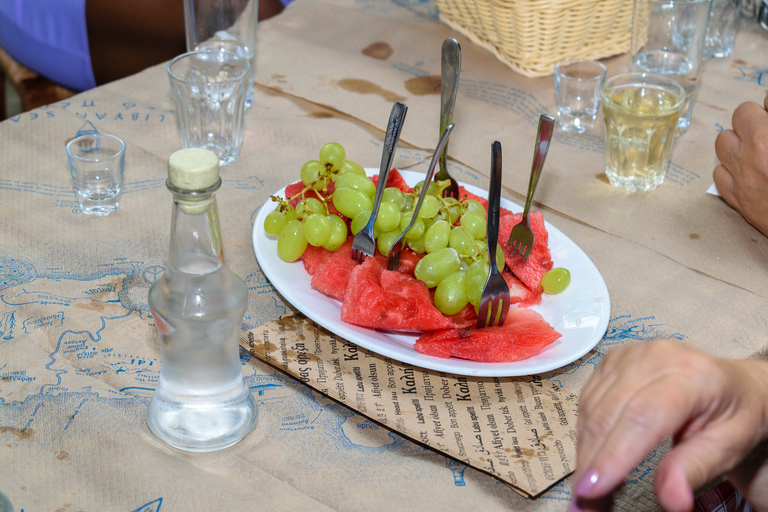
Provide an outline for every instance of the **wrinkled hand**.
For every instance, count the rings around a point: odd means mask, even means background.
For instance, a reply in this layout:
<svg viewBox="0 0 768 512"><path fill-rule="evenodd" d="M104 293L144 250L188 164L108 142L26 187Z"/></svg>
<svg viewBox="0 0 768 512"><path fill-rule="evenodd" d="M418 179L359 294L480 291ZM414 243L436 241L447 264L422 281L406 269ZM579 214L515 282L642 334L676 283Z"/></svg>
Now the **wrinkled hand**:
<svg viewBox="0 0 768 512"><path fill-rule="evenodd" d="M655 489L660 505L669 511L690 511L694 503L693 491L725 473L757 510L768 510L768 373L768 361L717 359L674 342L657 341L650 343L638 343L610 351L586 385L580 399L577 466L574 476L576 501L570 510L608 510L613 492L622 485L627 475L663 439L673 437L673 446L657 466Z"/></svg>
<svg viewBox="0 0 768 512"><path fill-rule="evenodd" d="M732 120L733 130L724 130L718 134L715 143L716 153L721 163L713 171L714 181L723 199L743 215L745 219L768 237L768 95L763 106L753 102L742 103L734 112Z"/></svg>

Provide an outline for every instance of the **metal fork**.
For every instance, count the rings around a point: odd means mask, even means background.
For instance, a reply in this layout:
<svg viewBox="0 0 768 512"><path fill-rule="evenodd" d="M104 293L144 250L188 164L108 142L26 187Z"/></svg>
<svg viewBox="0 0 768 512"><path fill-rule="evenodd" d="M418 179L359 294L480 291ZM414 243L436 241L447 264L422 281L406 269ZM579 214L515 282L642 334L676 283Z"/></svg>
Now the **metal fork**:
<svg viewBox="0 0 768 512"><path fill-rule="evenodd" d="M382 157L375 196L370 219L366 226L356 234L353 240L352 251L352 258L362 263L366 256L374 256L376 245L373 233L373 228L391 167L408 107L403 102L394 102L389 119L385 136Z"/></svg>
<svg viewBox="0 0 768 512"><path fill-rule="evenodd" d="M445 131L446 127L451 123L458 85L461 66L461 49L457 40L453 38L448 38L442 43L441 62L441 103L440 130L441 136ZM448 172L446 166L447 148L440 154L439 163L439 171L435 177L436 181L450 180L450 186L443 191L443 197L451 197L459 199L459 184Z"/></svg>
<svg viewBox="0 0 768 512"><path fill-rule="evenodd" d="M534 156L527 195L521 222L514 226L510 234L509 244L512 249L524 258L528 259L535 241L535 237L528 220L528 216L533 195L536 188L543 165L547 155L554 128L554 118L547 114L540 114Z"/></svg>
<svg viewBox="0 0 768 512"><path fill-rule="evenodd" d="M477 328L481 328L504 324L510 304L510 294L508 284L496 266L496 258L500 213L500 204L502 173L501 154L501 145L497 140L492 143L491 174L488 199L486 240L490 267L489 276L484 287L478 312Z"/></svg>
<svg viewBox="0 0 768 512"><path fill-rule="evenodd" d="M403 248L405 235L411 228L415 222L424 198L429 187L427 186L432 180L437 163L444 150L451 132L455 125L451 123L445 129L435 150L430 164L417 202L414 208L410 223L394 242L388 253L387 265L387 269L392 271L397 269L400 263L400 254Z"/></svg>

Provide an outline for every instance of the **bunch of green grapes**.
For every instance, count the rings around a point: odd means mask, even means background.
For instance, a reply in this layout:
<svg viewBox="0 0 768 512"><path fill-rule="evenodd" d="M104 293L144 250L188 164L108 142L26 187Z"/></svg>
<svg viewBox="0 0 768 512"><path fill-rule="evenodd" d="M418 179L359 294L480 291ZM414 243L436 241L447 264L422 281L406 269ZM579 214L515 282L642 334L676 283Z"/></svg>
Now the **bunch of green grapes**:
<svg viewBox="0 0 768 512"><path fill-rule="evenodd" d="M489 269L486 236L486 209L481 203L473 199L458 200L454 198L442 198L442 191L449 182L428 183L427 192L413 224L404 237L405 242L412 251L425 255L416 266L415 276L430 288L435 288L435 304L442 313L450 315L457 313L470 302L478 307ZM414 215L414 210L423 182L417 185L412 193L405 193L394 187L385 187L373 231L379 252L386 256L398 237L407 229ZM370 219L375 190L375 186L370 179L346 174L336 180L336 188L333 194L334 204L341 213L352 219L350 226L352 234L356 234L367 225ZM504 257L502 249L497 246L496 262L501 269L504 265Z"/></svg>
<svg viewBox="0 0 768 512"><path fill-rule="evenodd" d="M318 160L311 160L304 163L300 171L300 176L305 188L294 197L283 199L272 195L272 200L279 203L277 208L266 216L264 224L265 233L278 236L277 250L280 258L289 262L295 261L302 256L308 245L321 246L331 251L337 250L347 238L348 232L346 222L337 215L329 214L327 199L328 186L331 181L336 182L348 175L368 179L363 168L359 164L346 159L346 153L342 145L335 142L325 144L321 149ZM294 208L290 203L299 195L301 199ZM306 193L311 190L317 190L321 195L313 194L307 198Z"/></svg>

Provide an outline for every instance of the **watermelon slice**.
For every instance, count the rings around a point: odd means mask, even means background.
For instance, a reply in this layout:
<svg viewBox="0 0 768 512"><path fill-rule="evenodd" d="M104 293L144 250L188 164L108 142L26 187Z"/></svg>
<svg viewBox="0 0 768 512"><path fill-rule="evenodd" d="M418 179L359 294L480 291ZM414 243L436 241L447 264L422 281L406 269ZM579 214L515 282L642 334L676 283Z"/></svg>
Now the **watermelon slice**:
<svg viewBox="0 0 768 512"><path fill-rule="evenodd" d="M344 300L346 289L354 268L359 265L352 257L352 248L353 238L348 238L346 242L336 251L331 253L331 256L320 263L311 279L311 286L325 294L340 301Z"/></svg>
<svg viewBox="0 0 768 512"><path fill-rule="evenodd" d="M397 188L404 193L409 193L413 192L413 188L409 186L405 180L396 168L392 168L387 178L387 182L386 187L392 187ZM378 175L370 177L376 186L378 183Z"/></svg>
<svg viewBox="0 0 768 512"><path fill-rule="evenodd" d="M519 307L527 307L541 303L541 293L534 292L527 287L506 268L502 273L502 275L507 283L510 293L510 303L513 304L517 303Z"/></svg>
<svg viewBox="0 0 768 512"><path fill-rule="evenodd" d="M531 290L540 295L543 291L540 283L542 276L554 266L551 257L548 245L548 235L542 213L538 211L530 211L529 216L529 222L535 236L535 240L529 258L525 259L514 251L509 244L508 240L513 227L522 220L522 213L501 216L498 239L505 255L506 264L516 277Z"/></svg>
<svg viewBox="0 0 768 512"><path fill-rule="evenodd" d="M459 196L460 200L473 199L477 201L483 205L487 209L488 203L488 199L484 198L466 190L464 186L459 186Z"/></svg>
<svg viewBox="0 0 768 512"><path fill-rule="evenodd" d="M320 265L333 256L334 253L320 246L313 246L308 244L305 251L299 259L303 262L306 272L311 276L315 274Z"/></svg>
<svg viewBox="0 0 768 512"><path fill-rule="evenodd" d="M478 329L454 329L426 333L417 339L414 348L420 353L442 358L454 357L481 362L512 362L530 358L561 337L539 314L529 309L511 308L504 326Z"/></svg>
<svg viewBox="0 0 768 512"><path fill-rule="evenodd" d="M353 268L341 308L341 321L368 328L400 332L419 332L453 328L455 324L451 319L445 316L433 305L428 288L423 282L404 274L384 269L375 258L366 258L365 262Z"/></svg>
<svg viewBox="0 0 768 512"><path fill-rule="evenodd" d="M424 255L425 254L418 254L407 248L404 248L400 254L400 262L397 271L403 274L414 276L414 271L417 264ZM387 268L387 257L379 253L377 248L375 257L383 268Z"/></svg>

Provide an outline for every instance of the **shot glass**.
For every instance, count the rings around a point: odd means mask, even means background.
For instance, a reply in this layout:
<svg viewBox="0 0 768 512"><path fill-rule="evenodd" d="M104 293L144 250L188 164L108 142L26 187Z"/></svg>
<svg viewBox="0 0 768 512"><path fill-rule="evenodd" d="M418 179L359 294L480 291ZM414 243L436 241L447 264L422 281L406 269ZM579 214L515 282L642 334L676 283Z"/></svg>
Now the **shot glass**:
<svg viewBox="0 0 768 512"><path fill-rule="evenodd" d="M187 51L192 51L202 49L211 49L231 51L246 58L251 66L251 74L248 78L248 90L246 100L246 109L251 107L253 99L254 83L253 76L255 68L256 46L257 41L256 34L258 18L258 0L184 0L184 5Z"/></svg>
<svg viewBox="0 0 768 512"><path fill-rule="evenodd" d="M670 156L677 124L685 98L685 90L676 80L659 74L629 73L612 77L606 81L601 91L604 128L603 132L605 172L612 185L632 192L653 190L663 183Z"/></svg>
<svg viewBox="0 0 768 512"><path fill-rule="evenodd" d="M605 66L597 61L586 59L569 59L558 62L555 66L554 78L557 113L557 125L560 130L567 132L581 133L593 127L600 104L600 90L605 80L607 71Z"/></svg>
<svg viewBox="0 0 768 512"><path fill-rule="evenodd" d="M682 85L686 93L686 98L678 122L676 136L684 134L689 128L699 76L712 0L634 0L629 72L633 72L662 74L674 78Z"/></svg>
<svg viewBox="0 0 768 512"><path fill-rule="evenodd" d="M251 66L246 58L234 53L211 49L190 52L177 57L169 63L167 69L176 107L176 118L182 148L196 147L209 149L218 155L221 167L233 162L239 154L242 145L245 103Z"/></svg>
<svg viewBox="0 0 768 512"><path fill-rule="evenodd" d="M78 137L70 141L66 146L66 150L75 193L83 213L95 216L105 216L117 211L123 185L126 145L121 139L113 135L103 134L86 134Z"/></svg>
<svg viewBox="0 0 768 512"><path fill-rule="evenodd" d="M703 56L704 59L722 59L728 57L732 52L735 46L735 39L738 31L741 8L740 0L713 0L712 5L711 12L708 24Z"/></svg>

